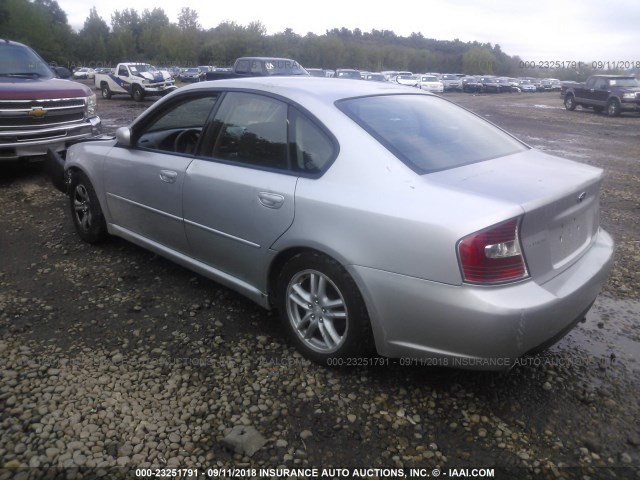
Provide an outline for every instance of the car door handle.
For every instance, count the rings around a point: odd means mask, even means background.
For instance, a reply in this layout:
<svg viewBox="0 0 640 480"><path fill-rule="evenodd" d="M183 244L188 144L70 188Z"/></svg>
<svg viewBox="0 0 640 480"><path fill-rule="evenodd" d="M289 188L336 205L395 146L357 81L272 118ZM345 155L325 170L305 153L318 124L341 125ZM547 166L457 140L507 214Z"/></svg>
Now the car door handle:
<svg viewBox="0 0 640 480"><path fill-rule="evenodd" d="M177 172L168 170L161 170L160 173L160 179L165 182L168 183L174 183L176 180L178 175Z"/></svg>
<svg viewBox="0 0 640 480"><path fill-rule="evenodd" d="M280 208L283 204L285 199L283 195L267 192L260 192L258 195L259 202L266 207L276 209Z"/></svg>

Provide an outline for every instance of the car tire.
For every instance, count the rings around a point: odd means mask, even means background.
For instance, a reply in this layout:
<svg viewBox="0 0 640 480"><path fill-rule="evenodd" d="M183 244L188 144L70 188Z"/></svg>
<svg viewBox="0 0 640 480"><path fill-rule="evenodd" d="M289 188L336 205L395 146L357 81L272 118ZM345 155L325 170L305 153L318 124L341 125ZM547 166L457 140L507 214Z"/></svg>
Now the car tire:
<svg viewBox="0 0 640 480"><path fill-rule="evenodd" d="M319 364L327 366L337 366L343 364L345 359L354 358L373 351L373 339L370 322L363 299L354 281L344 268L335 260L316 252L307 252L296 255L287 261L280 273L276 287L276 300L281 319L289 336L296 347L305 357Z"/></svg>
<svg viewBox="0 0 640 480"><path fill-rule="evenodd" d="M611 99L607 104L606 111L607 115L611 117L619 116L620 114L621 109L619 101L616 99Z"/></svg>
<svg viewBox="0 0 640 480"><path fill-rule="evenodd" d="M134 85L132 92L132 97L134 101L138 102L142 102L144 99L144 92L140 86L136 85Z"/></svg>
<svg viewBox="0 0 640 480"><path fill-rule="evenodd" d="M571 111L575 110L575 109L577 105L573 96L574 95L566 95L564 101L564 105L567 110Z"/></svg>
<svg viewBox="0 0 640 480"><path fill-rule="evenodd" d="M69 193L70 207L72 219L76 230L81 239L88 243L98 243L106 239L108 235L107 230L106 223L98 198L92 185L87 176L82 172L73 172L71 178Z"/></svg>
<svg viewBox="0 0 640 480"><path fill-rule="evenodd" d="M108 84L104 83L103 83L101 88L102 98L107 99L107 100L112 98L112 93Z"/></svg>

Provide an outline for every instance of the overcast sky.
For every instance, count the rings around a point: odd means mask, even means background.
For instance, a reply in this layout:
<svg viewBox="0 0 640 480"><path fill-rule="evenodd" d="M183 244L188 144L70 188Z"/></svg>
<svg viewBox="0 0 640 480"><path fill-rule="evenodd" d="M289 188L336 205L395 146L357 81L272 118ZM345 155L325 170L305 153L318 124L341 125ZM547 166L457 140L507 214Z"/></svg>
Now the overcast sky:
<svg viewBox="0 0 640 480"><path fill-rule="evenodd" d="M172 22L177 22L178 13L184 5L198 11L200 24L206 29L214 27L224 21L232 21L245 26L254 21L260 21L271 35L289 28L302 36L309 32L324 34L327 29L346 27L352 30L359 27L364 33L373 29L394 31L397 35L407 36L414 32L421 32L425 37L446 40L478 41L499 44L504 52L510 55L518 55L524 60L549 61L640 61L640 0L617 0L613 2L598 0L414 0L395 1L325 0L316 1L268 0L219 1L191 0L189 4L176 0L165 4L156 0L111 0L98 2L91 0L58 0L58 4L67 14L70 25L77 30L81 29L93 5L97 8L98 14L110 25L112 11L132 8L141 13L146 9L162 8Z"/></svg>

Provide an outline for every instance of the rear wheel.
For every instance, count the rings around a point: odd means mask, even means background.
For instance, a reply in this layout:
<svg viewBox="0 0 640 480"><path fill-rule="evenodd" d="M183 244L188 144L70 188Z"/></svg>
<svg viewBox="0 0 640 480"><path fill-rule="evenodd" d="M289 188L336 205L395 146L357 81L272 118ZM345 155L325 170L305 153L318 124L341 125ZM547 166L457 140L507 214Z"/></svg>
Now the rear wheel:
<svg viewBox="0 0 640 480"><path fill-rule="evenodd" d="M620 115L620 111L621 109L619 101L616 99L611 99L607 104L607 115L610 116L616 116Z"/></svg>
<svg viewBox="0 0 640 480"><path fill-rule="evenodd" d="M76 172L71 175L70 192L70 209L74 225L78 234L83 241L90 243L97 243L103 240L107 237L107 231L106 222L93 186L86 175L82 172Z"/></svg>
<svg viewBox="0 0 640 480"><path fill-rule="evenodd" d="M102 96L105 99L111 99L112 95L112 93L108 84L104 83L103 82L101 90Z"/></svg>
<svg viewBox="0 0 640 480"><path fill-rule="evenodd" d="M289 260L282 269L277 285L276 298L282 321L296 347L308 358L322 365L334 365L333 359L353 358L372 349L373 344L370 323L364 302L354 281L342 266L334 260L321 254L308 252L296 255Z"/></svg>
<svg viewBox="0 0 640 480"><path fill-rule="evenodd" d="M566 109L571 111L575 110L575 109L577 105L573 96L574 95L567 95L564 100L564 104Z"/></svg>

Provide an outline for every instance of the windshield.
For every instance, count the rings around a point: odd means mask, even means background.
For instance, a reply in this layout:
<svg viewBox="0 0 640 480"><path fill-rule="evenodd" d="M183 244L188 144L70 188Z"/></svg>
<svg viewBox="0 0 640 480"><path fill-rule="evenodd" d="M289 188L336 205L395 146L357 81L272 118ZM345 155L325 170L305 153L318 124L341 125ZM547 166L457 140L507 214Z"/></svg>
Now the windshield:
<svg viewBox="0 0 640 480"><path fill-rule="evenodd" d="M130 65L130 70L134 73L140 72L138 73L147 72L153 72L158 71L153 66L146 64L138 64L134 65Z"/></svg>
<svg viewBox="0 0 640 480"><path fill-rule="evenodd" d="M526 146L498 128L469 112L442 98L430 95L397 94L346 99L338 102L337 106L413 170L421 174L447 169L509 155L526 150Z"/></svg>
<svg viewBox="0 0 640 480"><path fill-rule="evenodd" d="M11 44L7 44L3 42L0 46L0 76L33 77L40 77L49 78L53 77L53 73L45 62L31 49L23 45Z"/></svg>

